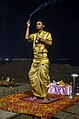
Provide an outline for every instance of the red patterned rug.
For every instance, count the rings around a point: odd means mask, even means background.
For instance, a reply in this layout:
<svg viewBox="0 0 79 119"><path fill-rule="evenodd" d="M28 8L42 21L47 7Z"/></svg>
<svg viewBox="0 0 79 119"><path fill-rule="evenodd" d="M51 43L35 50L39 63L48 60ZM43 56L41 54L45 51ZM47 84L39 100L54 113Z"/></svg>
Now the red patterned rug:
<svg viewBox="0 0 79 119"><path fill-rule="evenodd" d="M23 100L27 102L27 101L31 102L30 101L35 103L46 104L56 101L61 100L63 98L58 98L49 96L47 97L47 101L43 101L43 98L34 98L34 96L30 96L28 97L26 96L19 99Z"/></svg>
<svg viewBox="0 0 79 119"><path fill-rule="evenodd" d="M49 103L45 104L43 102L43 104L38 101L33 101L27 98L33 97L31 96L33 95L29 92L22 92L24 93L15 94L4 97L0 99L0 109L1 109L14 112L16 113L32 115L37 116L42 118L40 119L49 119L54 116L55 116L58 111L61 110L65 110L71 106L75 103L79 101L79 96L77 96L72 99L70 99L66 96L60 95L50 94L47 96L52 98L50 99L55 99L57 100L53 100Z"/></svg>

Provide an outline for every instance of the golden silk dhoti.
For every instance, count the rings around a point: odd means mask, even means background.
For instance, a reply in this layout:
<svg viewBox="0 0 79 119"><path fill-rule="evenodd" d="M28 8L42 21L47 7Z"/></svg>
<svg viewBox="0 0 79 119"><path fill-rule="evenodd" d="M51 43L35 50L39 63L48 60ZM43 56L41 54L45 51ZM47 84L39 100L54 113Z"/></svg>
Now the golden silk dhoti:
<svg viewBox="0 0 79 119"><path fill-rule="evenodd" d="M33 51L34 57L33 62L31 66L31 68L29 72L29 76L30 82L32 89L32 91L35 96L43 98L47 96L48 90L50 83L49 68L49 60L47 55L49 46L48 44L43 42L45 40L52 41L52 38L50 33L46 31L42 30L41 31L30 35L29 38L29 42L33 41ZM38 36L40 39L38 43L37 40L38 42L37 38Z"/></svg>
<svg viewBox="0 0 79 119"><path fill-rule="evenodd" d="M37 63L33 62L31 66L31 68L29 72L29 76L30 82L32 89L32 91L35 96L43 98L47 96L48 90L50 83L49 68L49 61L48 63L40 64L42 63Z"/></svg>

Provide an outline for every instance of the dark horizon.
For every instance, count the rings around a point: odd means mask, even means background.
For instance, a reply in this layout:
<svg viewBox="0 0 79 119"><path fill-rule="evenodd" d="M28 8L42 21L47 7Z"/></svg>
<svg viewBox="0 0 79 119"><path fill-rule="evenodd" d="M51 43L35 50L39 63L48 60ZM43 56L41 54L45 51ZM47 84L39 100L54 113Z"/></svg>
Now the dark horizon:
<svg viewBox="0 0 79 119"><path fill-rule="evenodd" d="M39 11L32 16L31 23L31 33L36 31L35 29L35 25L36 19L38 19L40 18L44 20L46 24L46 30L50 32L51 32L52 35L54 40L54 44L50 47L49 51L49 58L54 59L79 59L79 52L78 54L79 48L79 25L79 2L76 0L75 1L73 0L67 1L69 0L57 0L56 4L49 6ZM23 0L19 1L20 0L1 0L0 3L0 18L1 16L0 23L0 40L1 38L0 45L0 57L16 58L20 57L21 58L33 58L32 43L28 43L25 39L24 37L25 35L26 23L29 17L30 13L31 13L39 6L47 0L42 1L36 0L31 0L27 1Z"/></svg>
<svg viewBox="0 0 79 119"><path fill-rule="evenodd" d="M79 66L79 59L49 59L51 65L52 63L55 64L59 64L64 65L65 64L73 66ZM27 62L29 62L27 61L32 62L33 59L31 58L22 58L18 57L20 58L12 58L14 59L8 58L0 58L0 66L2 66L7 63L15 62L19 61L18 62L24 61Z"/></svg>

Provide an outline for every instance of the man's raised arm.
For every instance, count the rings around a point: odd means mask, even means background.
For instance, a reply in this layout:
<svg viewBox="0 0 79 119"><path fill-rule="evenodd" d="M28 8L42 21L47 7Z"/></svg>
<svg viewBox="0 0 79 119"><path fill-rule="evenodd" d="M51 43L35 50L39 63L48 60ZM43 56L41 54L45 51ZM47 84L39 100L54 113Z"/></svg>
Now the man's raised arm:
<svg viewBox="0 0 79 119"><path fill-rule="evenodd" d="M27 21L27 26L25 35L25 39L29 39L29 38L30 32L29 34L30 27L30 23L31 25L30 20Z"/></svg>

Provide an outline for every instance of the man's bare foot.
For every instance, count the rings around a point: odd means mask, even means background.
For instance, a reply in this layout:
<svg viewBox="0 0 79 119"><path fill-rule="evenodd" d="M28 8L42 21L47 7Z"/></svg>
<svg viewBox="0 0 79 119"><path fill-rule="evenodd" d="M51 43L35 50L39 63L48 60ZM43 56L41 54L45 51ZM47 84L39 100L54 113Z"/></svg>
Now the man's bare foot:
<svg viewBox="0 0 79 119"><path fill-rule="evenodd" d="M28 98L32 101L36 100L38 98L34 96L35 97L32 97Z"/></svg>
<svg viewBox="0 0 79 119"><path fill-rule="evenodd" d="M38 98L34 96L33 99L34 100L36 100Z"/></svg>
<svg viewBox="0 0 79 119"><path fill-rule="evenodd" d="M43 100L44 103L47 103L48 101L49 100L45 97Z"/></svg>

